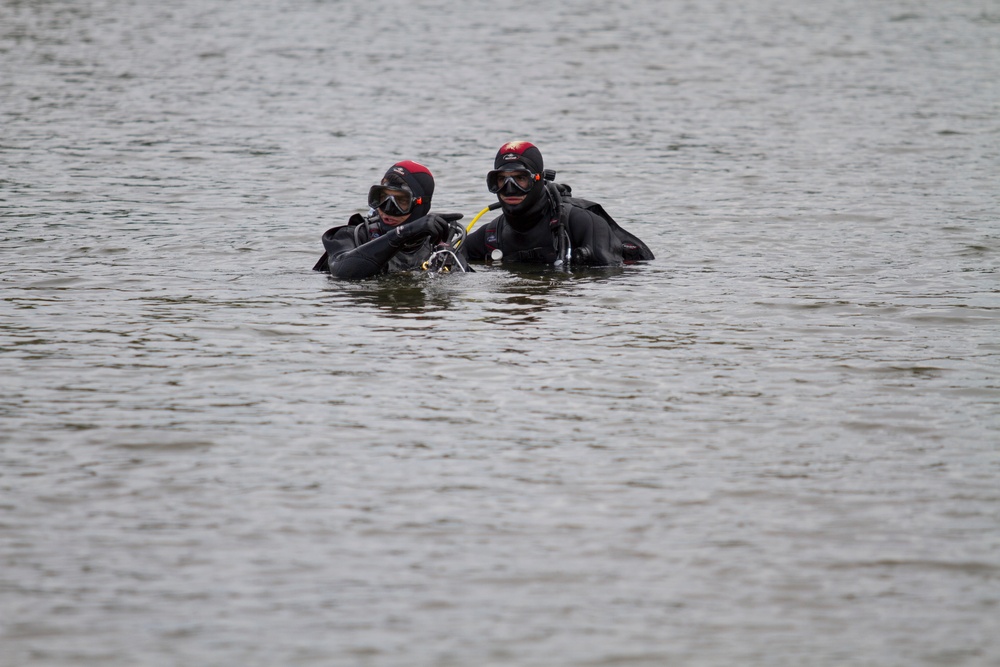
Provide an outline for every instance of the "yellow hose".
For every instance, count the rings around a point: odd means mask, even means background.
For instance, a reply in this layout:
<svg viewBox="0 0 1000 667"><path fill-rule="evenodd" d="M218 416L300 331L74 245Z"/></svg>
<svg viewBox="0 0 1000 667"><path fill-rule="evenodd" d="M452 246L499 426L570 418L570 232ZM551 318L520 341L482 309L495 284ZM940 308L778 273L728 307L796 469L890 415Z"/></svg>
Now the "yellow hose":
<svg viewBox="0 0 1000 667"><path fill-rule="evenodd" d="M500 206L497 204L492 204L494 205L488 206L479 212L472 220L467 227L466 230L467 233L471 231L479 219L489 211L494 210Z"/></svg>

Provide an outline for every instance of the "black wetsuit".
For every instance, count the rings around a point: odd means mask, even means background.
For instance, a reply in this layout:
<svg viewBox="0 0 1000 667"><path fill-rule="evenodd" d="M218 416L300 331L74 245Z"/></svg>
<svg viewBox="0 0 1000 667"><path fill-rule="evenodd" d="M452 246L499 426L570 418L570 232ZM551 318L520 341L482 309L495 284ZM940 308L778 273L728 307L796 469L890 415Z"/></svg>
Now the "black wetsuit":
<svg viewBox="0 0 1000 667"><path fill-rule="evenodd" d="M562 198L561 212L557 210L552 198L547 191L530 209L517 219L509 220L505 213L470 234L464 245L469 260L483 260L489 258L493 250L500 249L504 261L543 263L554 263L559 259L557 236L553 233L560 221L567 229L573 264L592 266L618 266L633 259L653 259L652 255L642 242L591 210L587 206L595 207L603 211L599 206L588 201ZM634 254L638 244L646 254L641 256ZM623 238L617 231L628 236Z"/></svg>
<svg viewBox="0 0 1000 667"><path fill-rule="evenodd" d="M429 237L425 236L411 241L405 241L394 233L394 229L383 224L376 214L367 219L356 213L348 220L350 224L329 229L322 235L322 242L326 251L312 269L316 271L328 272L335 277L347 279L361 279L385 273L418 270L430 258L435 249Z"/></svg>

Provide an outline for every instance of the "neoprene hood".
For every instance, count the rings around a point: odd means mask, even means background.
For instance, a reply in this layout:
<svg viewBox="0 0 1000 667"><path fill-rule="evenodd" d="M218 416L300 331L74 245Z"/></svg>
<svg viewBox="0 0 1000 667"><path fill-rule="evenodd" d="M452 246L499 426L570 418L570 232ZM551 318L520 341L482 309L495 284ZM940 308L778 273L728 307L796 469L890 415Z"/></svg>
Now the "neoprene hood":
<svg viewBox="0 0 1000 667"><path fill-rule="evenodd" d="M501 191L497 196L507 221L517 229L526 229L531 227L541 218L544 205L545 186L544 177L533 182L532 188L525 195L525 200L514 206L505 205L500 199ZM537 147L526 141L514 141L504 144L498 151L494 164L494 170L525 169L531 173L542 174L544 166L542 155Z"/></svg>
<svg viewBox="0 0 1000 667"><path fill-rule="evenodd" d="M412 221L427 215L430 211L432 197L434 190L434 179L427 167L415 162L407 160L397 163L388 169L381 182L387 185L403 183L414 194L414 203L411 209L408 221Z"/></svg>

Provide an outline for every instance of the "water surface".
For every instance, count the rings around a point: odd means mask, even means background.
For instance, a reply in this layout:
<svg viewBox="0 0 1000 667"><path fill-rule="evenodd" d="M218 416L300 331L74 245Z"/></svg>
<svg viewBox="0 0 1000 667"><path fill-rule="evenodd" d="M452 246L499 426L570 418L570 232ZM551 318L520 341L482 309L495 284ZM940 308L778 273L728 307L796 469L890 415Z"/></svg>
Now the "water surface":
<svg viewBox="0 0 1000 667"><path fill-rule="evenodd" d="M0 665L984 665L1000 664L1000 458L1000 304L997 275L1000 246L1000 9L986 1L664 3L496 3L390 2L375 8L343 2L96 2L0 0ZM511 139L530 139L578 195L598 200L658 255L646 265L572 272L485 267L466 275L413 275L344 284L312 271L322 232L360 209L368 187L397 159L423 161L436 175L435 209L472 215L491 201L483 180L498 146Z"/></svg>

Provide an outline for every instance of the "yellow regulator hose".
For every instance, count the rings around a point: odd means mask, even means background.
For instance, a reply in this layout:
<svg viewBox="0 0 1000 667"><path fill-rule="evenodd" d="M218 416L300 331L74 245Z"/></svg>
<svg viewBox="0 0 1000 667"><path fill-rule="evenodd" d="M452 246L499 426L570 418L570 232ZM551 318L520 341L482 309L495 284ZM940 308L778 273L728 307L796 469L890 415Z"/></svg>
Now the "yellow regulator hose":
<svg viewBox="0 0 1000 667"><path fill-rule="evenodd" d="M471 221L467 227L466 230L467 233L471 231L480 218L488 212L488 211L497 209L500 205L499 202L495 202L480 211Z"/></svg>

